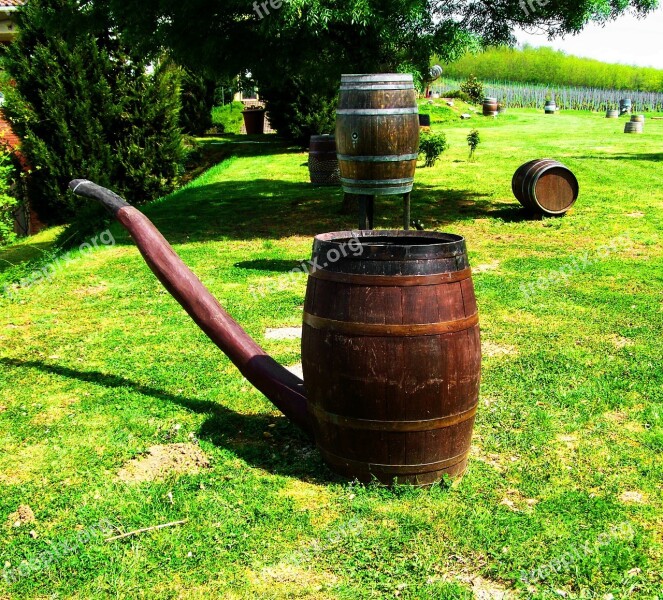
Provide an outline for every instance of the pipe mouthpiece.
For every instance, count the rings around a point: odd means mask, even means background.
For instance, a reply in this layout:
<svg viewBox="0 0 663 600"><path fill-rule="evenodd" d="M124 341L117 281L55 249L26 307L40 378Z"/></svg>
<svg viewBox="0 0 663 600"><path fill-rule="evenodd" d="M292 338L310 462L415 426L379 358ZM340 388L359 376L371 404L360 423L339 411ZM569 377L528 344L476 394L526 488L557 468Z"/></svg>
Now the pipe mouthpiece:
<svg viewBox="0 0 663 600"><path fill-rule="evenodd" d="M115 193L88 180L84 179L74 179L69 184L69 188L77 195L90 198L96 200L102 204L111 214L116 215L118 211L122 208L130 206L125 200Z"/></svg>

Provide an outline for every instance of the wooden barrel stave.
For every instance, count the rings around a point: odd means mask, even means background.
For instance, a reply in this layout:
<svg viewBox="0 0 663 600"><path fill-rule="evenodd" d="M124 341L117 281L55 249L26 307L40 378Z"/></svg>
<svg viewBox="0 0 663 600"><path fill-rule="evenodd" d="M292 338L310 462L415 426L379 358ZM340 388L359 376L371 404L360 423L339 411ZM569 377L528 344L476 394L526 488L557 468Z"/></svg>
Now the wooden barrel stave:
<svg viewBox="0 0 663 600"><path fill-rule="evenodd" d="M419 131L419 116L414 87L411 76L396 74L343 76L337 113L336 136L341 180L345 192L354 194L383 195L407 193L412 190L418 155Z"/></svg>
<svg viewBox="0 0 663 600"><path fill-rule="evenodd" d="M302 347L304 374L316 428L316 439L326 459L336 471L369 481L372 475L389 484L397 474L399 481L425 485L439 479L443 473L458 474L465 466L478 394L480 363L479 331L476 322L476 302L471 278L464 270L461 280L433 285L383 286L353 285L343 281L331 281L311 275L307 289ZM455 323L469 317L475 320L455 331L425 335L389 335L382 330L389 327L435 326L440 323ZM335 322L375 325L378 329L369 335L336 331L324 325L308 324L309 315ZM382 271L406 270L398 266L392 269L390 261L368 261L381 263ZM449 462L436 469L435 463ZM460 454L459 460L447 462Z"/></svg>

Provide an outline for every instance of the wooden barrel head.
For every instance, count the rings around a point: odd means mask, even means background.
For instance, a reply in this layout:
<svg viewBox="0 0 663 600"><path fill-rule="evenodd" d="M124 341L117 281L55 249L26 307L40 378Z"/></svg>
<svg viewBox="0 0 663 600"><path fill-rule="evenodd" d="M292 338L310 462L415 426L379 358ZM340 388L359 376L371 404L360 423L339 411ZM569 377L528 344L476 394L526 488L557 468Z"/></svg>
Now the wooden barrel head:
<svg viewBox="0 0 663 600"><path fill-rule="evenodd" d="M579 185L576 177L567 167L560 163L551 159L539 159L530 161L519 168L514 175L512 182L512 187L514 194L521 204L531 212L550 215L562 215L570 209L577 199L579 194Z"/></svg>

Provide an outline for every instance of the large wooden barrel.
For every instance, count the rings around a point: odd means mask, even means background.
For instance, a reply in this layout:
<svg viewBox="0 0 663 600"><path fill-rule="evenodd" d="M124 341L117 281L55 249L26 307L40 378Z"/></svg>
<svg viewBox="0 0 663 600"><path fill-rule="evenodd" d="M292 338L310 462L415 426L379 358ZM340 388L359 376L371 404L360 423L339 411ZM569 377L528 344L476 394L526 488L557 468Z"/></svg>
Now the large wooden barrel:
<svg viewBox="0 0 663 600"><path fill-rule="evenodd" d="M477 308L464 239L460 236L435 232L401 231L362 231L329 233L316 236L313 248L313 262L320 267L310 273L306 294L302 343L302 366L317 445L329 466L339 474L366 482L374 478L387 485L396 482L429 485L447 475L456 476L465 471L478 399L480 372L480 346Z"/></svg>
<svg viewBox="0 0 663 600"><path fill-rule="evenodd" d="M579 184L574 174L562 164L551 159L538 159L526 163L517 170L512 180L512 187L514 195L525 208L535 213L551 215L562 215L568 211L578 198L579 192Z"/></svg>
<svg viewBox="0 0 663 600"><path fill-rule="evenodd" d="M625 124L625 128L624 132L631 134L640 134L644 133L644 122L634 121L630 121Z"/></svg>
<svg viewBox="0 0 663 600"><path fill-rule="evenodd" d="M617 118L621 115L620 114L619 110L615 109L608 109L606 113L606 118Z"/></svg>
<svg viewBox="0 0 663 600"><path fill-rule="evenodd" d="M494 116L498 114L498 103L497 98L488 97L484 98L483 105L483 116Z"/></svg>
<svg viewBox="0 0 663 600"><path fill-rule="evenodd" d="M336 145L334 136L330 135L315 135L310 137L308 164L311 184L319 185L334 186L340 184L339 166L336 151Z"/></svg>
<svg viewBox="0 0 663 600"><path fill-rule="evenodd" d="M336 124L336 139L342 186L346 193L365 195L387 195L408 193L412 190L418 154L419 140L419 125L417 101L412 76L407 74L376 74L372 75L343 75L341 85Z"/></svg>

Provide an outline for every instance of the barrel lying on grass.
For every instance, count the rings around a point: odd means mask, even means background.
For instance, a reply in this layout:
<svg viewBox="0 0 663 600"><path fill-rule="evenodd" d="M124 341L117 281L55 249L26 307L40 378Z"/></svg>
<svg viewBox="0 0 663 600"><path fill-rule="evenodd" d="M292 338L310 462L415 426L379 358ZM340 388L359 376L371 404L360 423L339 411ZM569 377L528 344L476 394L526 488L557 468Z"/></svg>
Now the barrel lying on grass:
<svg viewBox="0 0 663 600"><path fill-rule="evenodd" d="M564 165L551 159L538 159L529 162L520 167L513 176L512 187L514 195L525 208L531 212L539 214L559 216L565 214L577 200L579 192L579 184L574 174Z"/></svg>
<svg viewBox="0 0 663 600"><path fill-rule="evenodd" d="M316 235L312 259L321 267L310 273L306 294L302 343L302 362L317 445L330 468L346 476L369 482L373 477L384 483L432 484L445 474L460 475L466 467L478 397L480 373L480 346L477 308L464 239L460 236L433 232L363 231Z"/></svg>

